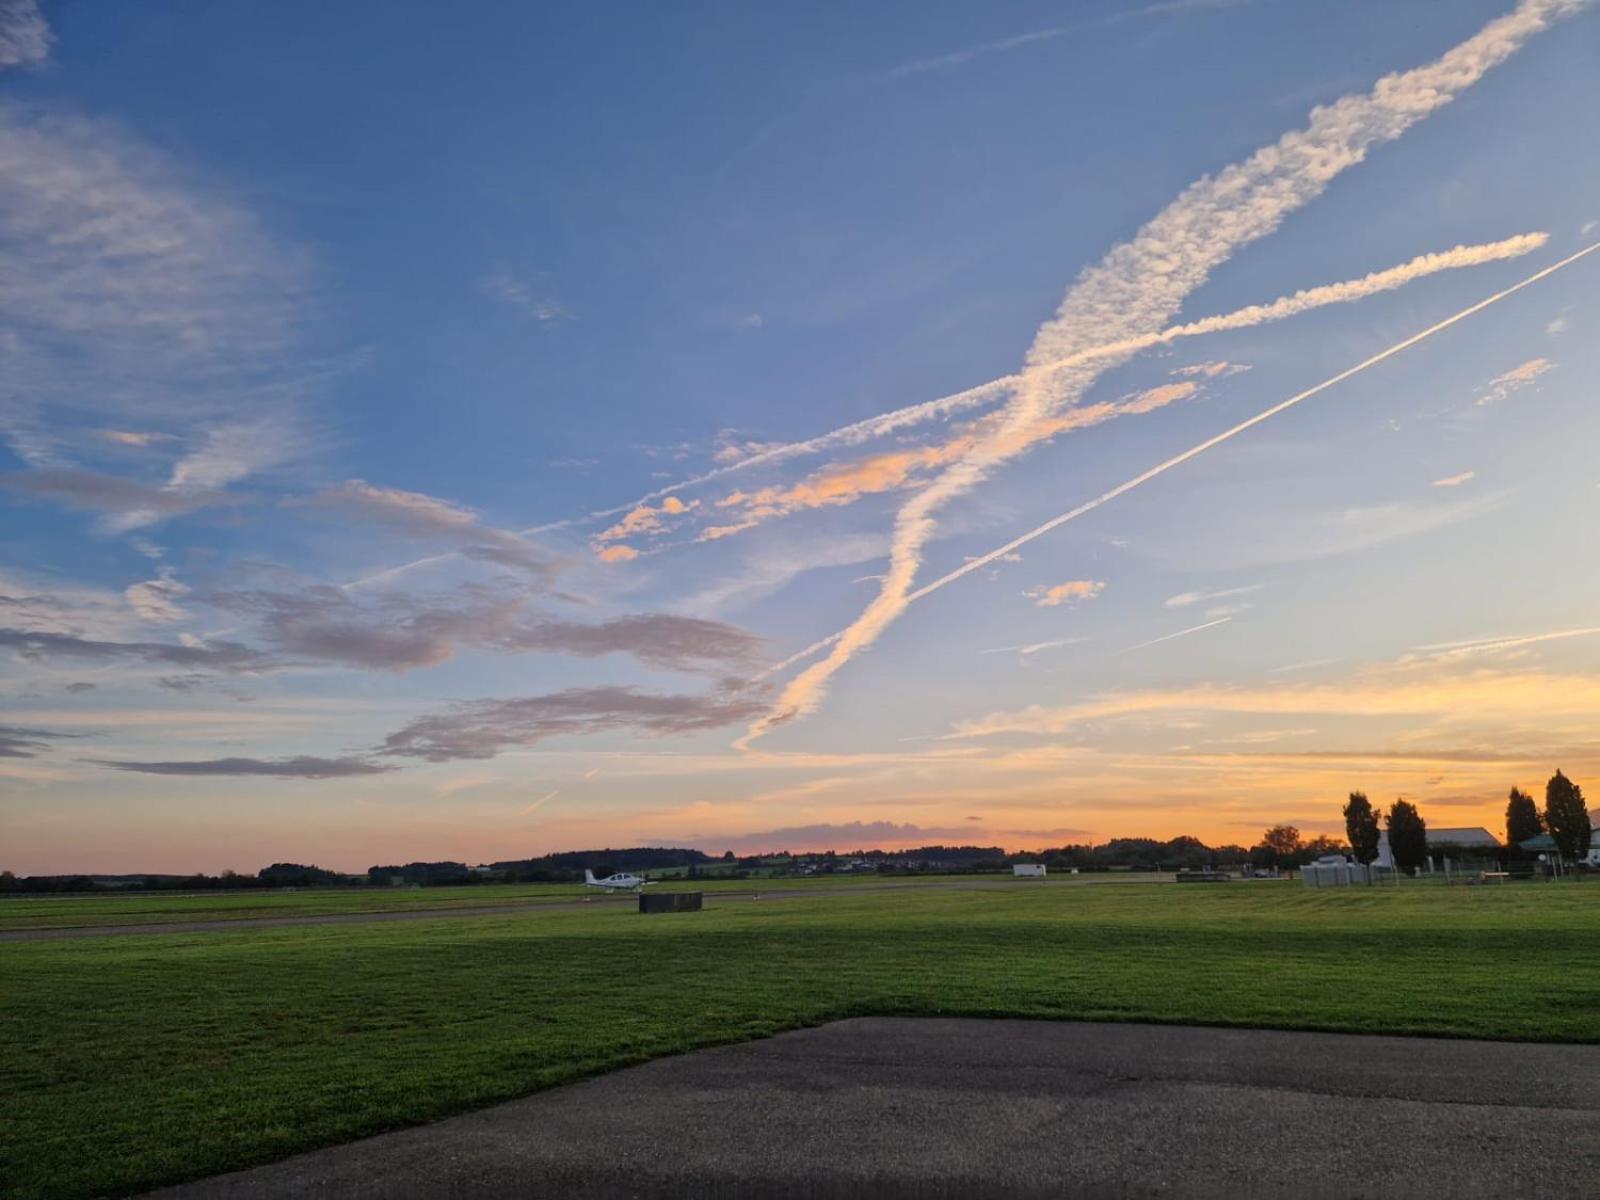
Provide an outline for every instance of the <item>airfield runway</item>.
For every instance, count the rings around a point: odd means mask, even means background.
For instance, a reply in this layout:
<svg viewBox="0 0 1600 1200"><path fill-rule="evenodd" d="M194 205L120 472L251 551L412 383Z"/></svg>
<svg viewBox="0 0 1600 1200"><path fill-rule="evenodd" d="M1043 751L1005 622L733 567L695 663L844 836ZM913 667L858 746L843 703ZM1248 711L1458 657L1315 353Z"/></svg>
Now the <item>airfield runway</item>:
<svg viewBox="0 0 1600 1200"><path fill-rule="evenodd" d="M865 1018L658 1061L466 1115L155 1193L162 1200L263 1200L275 1197L1005 1196L1009 1197L1595 1195L1600 1177L1600 1047L1163 1026L1004 1020Z"/></svg>

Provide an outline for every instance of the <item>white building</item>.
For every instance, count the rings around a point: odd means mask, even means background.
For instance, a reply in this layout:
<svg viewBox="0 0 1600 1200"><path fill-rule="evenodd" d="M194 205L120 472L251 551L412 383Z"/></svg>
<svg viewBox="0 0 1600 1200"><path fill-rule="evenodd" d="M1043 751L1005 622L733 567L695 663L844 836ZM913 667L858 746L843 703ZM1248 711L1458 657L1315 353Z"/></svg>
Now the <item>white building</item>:
<svg viewBox="0 0 1600 1200"><path fill-rule="evenodd" d="M1015 877L1044 878L1048 874L1045 864L1020 864L1014 864L1013 871Z"/></svg>
<svg viewBox="0 0 1600 1200"><path fill-rule="evenodd" d="M1429 827L1426 832L1427 841L1431 849L1434 845L1445 845L1476 849L1493 850L1500 850L1500 842L1487 830L1480 827L1438 828Z"/></svg>

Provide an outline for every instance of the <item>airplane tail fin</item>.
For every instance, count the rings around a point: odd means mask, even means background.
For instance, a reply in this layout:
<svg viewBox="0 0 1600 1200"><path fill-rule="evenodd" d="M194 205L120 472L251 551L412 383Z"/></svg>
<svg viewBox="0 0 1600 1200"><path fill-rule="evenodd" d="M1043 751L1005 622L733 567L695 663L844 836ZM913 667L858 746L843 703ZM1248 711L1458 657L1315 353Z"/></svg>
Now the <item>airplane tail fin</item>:
<svg viewBox="0 0 1600 1200"><path fill-rule="evenodd" d="M597 881L591 869L585 868L585 884L596 884Z"/></svg>

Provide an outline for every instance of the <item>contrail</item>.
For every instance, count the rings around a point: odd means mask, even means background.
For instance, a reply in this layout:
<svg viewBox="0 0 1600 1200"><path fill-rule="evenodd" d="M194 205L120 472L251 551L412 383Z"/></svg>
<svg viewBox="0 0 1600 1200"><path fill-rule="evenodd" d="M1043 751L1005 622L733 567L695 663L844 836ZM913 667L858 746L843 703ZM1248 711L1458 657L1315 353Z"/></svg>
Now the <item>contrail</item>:
<svg viewBox="0 0 1600 1200"><path fill-rule="evenodd" d="M907 603L918 601L974 571L984 567L1058 527L1088 513L1218 445L1478 313L1600 249L1598 241L1333 376L1164 461L1088 501L973 559L908 595ZM843 631L817 642L768 672L787 666L837 641Z"/></svg>
<svg viewBox="0 0 1600 1200"><path fill-rule="evenodd" d="M553 790L537 799L522 809L520 815L530 815L535 812L545 804L560 794L558 790Z"/></svg>
<svg viewBox="0 0 1600 1200"><path fill-rule="evenodd" d="M1233 620L1232 616L1217 619L1143 642L1126 648L1120 652L1124 654L1189 635Z"/></svg>
<svg viewBox="0 0 1600 1200"><path fill-rule="evenodd" d="M1257 304L1145 335L1092 346L1030 369L1034 373L1050 373L1100 358L1112 358L1192 337L1270 323L1333 304L1350 303L1444 271L1520 257L1546 244L1549 234L1535 231L1480 245L1459 245L1448 251L1420 255L1405 263L1354 279L1305 289L1264 304ZM740 472L879 438L894 431L988 405L1023 383L1031 372L1015 372L951 394L867 418L810 439L769 448L738 461L650 491L631 502L532 527L522 531L525 536L619 515L641 505Z"/></svg>
<svg viewBox="0 0 1600 1200"><path fill-rule="evenodd" d="M1600 627L1586 627L1533 635L1519 635L1420 645L1413 648L1413 653L1423 653L1447 656L1469 655L1485 651L1498 650L1545 642L1600 634Z"/></svg>
<svg viewBox="0 0 1600 1200"><path fill-rule="evenodd" d="M1048 532L1097 508L1206 451L1466 319L1600 249L1600 242L1596 242L1404 340L1157 465L1085 503L1042 524L996 549L975 558L911 594L909 600L919 600Z"/></svg>
<svg viewBox="0 0 1600 1200"><path fill-rule="evenodd" d="M1194 321L1141 337L1110 342L1087 348L1032 370L1049 373L1100 358L1132 353L1196 336L1259 325L1295 316L1327 305L1349 303L1445 271L1519 257L1547 243L1548 233L1533 232L1479 245L1459 245L1448 251L1419 255L1408 262L1354 279L1305 289L1273 301ZM898 430L988 406L1017 388L1029 376L1027 371L1002 376L955 393L870 417L806 440L772 447L735 462L650 491L631 502L526 528L520 536L530 536L620 515L637 507L735 473L875 440ZM340 586L346 591L388 583L411 571L455 559L459 551L444 551L374 573Z"/></svg>
<svg viewBox="0 0 1600 1200"><path fill-rule="evenodd" d="M857 654L874 644L905 610L942 510L1056 431L1055 418L1125 356L1060 371L1041 369L1085 348L1161 332L1180 310L1186 299L1239 250L1275 232L1290 214L1322 195L1337 176L1465 92L1538 33L1584 9L1590 0L1524 0L1510 13L1493 20L1429 64L1383 76L1371 88L1313 108L1307 123L1212 175L1199 178L1142 227L1132 239L1114 247L1069 288L1055 316L1040 327L1025 358L1025 377L989 429L958 459L903 503L895 518L888 565L880 590L827 654L790 680L776 704L735 745L744 747L775 724L813 712L821 703L832 677Z"/></svg>
<svg viewBox="0 0 1600 1200"><path fill-rule="evenodd" d="M836 633L813 643L778 663L772 665L752 677L752 681L759 681L781 672L788 667L806 659L837 641L843 633Z"/></svg>
<svg viewBox="0 0 1600 1200"><path fill-rule="evenodd" d="M1085 643L1090 640L1086 637L1071 637L1020 645L982 649L980 653L989 654L1015 652L1025 656L1030 656L1044 650Z"/></svg>

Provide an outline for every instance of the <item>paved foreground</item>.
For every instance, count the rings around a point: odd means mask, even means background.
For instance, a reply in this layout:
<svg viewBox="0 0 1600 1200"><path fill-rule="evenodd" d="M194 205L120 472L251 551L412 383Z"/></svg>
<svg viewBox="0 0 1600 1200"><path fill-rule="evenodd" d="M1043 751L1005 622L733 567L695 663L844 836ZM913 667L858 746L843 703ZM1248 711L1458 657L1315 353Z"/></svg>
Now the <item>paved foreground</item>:
<svg viewBox="0 0 1600 1200"><path fill-rule="evenodd" d="M655 1062L470 1114L158 1193L165 1200L321 1197L999 1196L1295 1196L1594 1195L1600 1192L1600 1048L1182 1027L992 1020L867 1018Z"/></svg>

